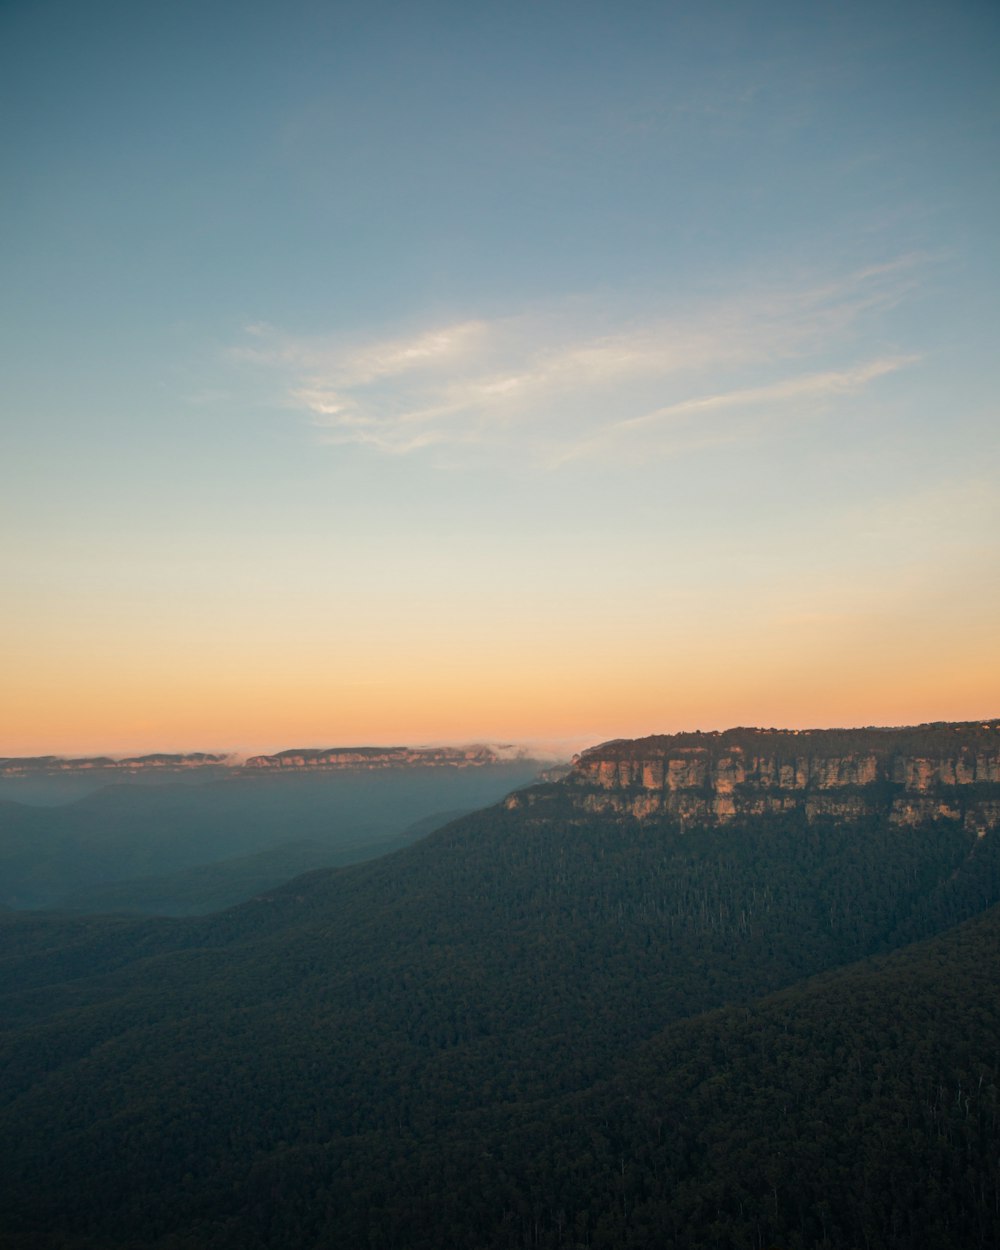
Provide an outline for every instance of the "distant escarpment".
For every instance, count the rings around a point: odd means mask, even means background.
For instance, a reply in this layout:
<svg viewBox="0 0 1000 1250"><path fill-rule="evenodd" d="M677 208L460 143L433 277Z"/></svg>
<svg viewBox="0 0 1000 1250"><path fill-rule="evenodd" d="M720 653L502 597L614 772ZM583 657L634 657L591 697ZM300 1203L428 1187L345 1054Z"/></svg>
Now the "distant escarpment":
<svg viewBox="0 0 1000 1250"><path fill-rule="evenodd" d="M164 774L200 771L208 778L223 775L234 777L268 771L306 770L323 771L417 768L477 768L523 761L533 758L526 749L511 745L490 746L473 745L466 747L435 747L431 748L391 747L292 748L273 754L255 755L243 761L231 755L197 752L182 754L160 753L121 758L108 756L64 757L53 755L26 757L0 757L0 778L67 775L108 775L109 781L144 773Z"/></svg>
<svg viewBox="0 0 1000 1250"><path fill-rule="evenodd" d="M807 819L828 818L855 820L878 815L903 826L941 819L956 821L980 835L1000 825L1000 719L980 722L927 724L914 727L817 730L733 729L722 732L695 732L607 742L581 753L564 781L520 791L505 800L509 808L545 807L567 801L580 813L630 815L639 819L670 815L684 825L715 825L770 813L803 811Z"/></svg>
<svg viewBox="0 0 1000 1250"><path fill-rule="evenodd" d="M430 748L390 747L347 747L323 749L288 749L272 755L258 755L248 759L244 768L256 770L306 769L323 770L365 770L411 768L467 768L494 765L509 759L514 748L502 748L498 751L486 746L471 746L463 748L444 747Z"/></svg>
<svg viewBox="0 0 1000 1250"><path fill-rule="evenodd" d="M181 754L169 753L156 753L133 757L115 758L109 756L65 757L52 755L25 757L0 757L0 776L23 776L37 774L108 772L123 774L218 768L227 765L228 755L194 752Z"/></svg>

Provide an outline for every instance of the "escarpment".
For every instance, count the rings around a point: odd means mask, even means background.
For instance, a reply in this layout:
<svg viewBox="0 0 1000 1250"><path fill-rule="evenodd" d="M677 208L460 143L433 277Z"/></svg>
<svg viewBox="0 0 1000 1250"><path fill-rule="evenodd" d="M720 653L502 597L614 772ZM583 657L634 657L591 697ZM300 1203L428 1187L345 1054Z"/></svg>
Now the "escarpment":
<svg viewBox="0 0 1000 1250"><path fill-rule="evenodd" d="M224 773L232 777L255 775L263 771L311 770L316 771L349 771L412 768L482 768L531 758L529 749L509 744L496 746L476 745L464 747L382 747L294 748L271 754L255 755L243 761L234 756L204 753L168 754L163 753L121 758L102 756L67 758L52 755L32 757L0 757L0 777L89 773L104 775L112 782L125 775L155 772L163 774L201 769L206 775Z"/></svg>
<svg viewBox="0 0 1000 1250"><path fill-rule="evenodd" d="M228 765L228 755L199 752L184 753L157 753L119 758L107 756L63 757L53 755L26 757L0 757L0 777L10 777L52 774L105 773L112 774L166 773L181 771L203 770L207 772Z"/></svg>
<svg viewBox="0 0 1000 1250"><path fill-rule="evenodd" d="M879 814L902 826L947 818L981 834L1000 825L1000 720L964 723L941 723L894 729L818 730L731 729L723 732L679 734L608 742L580 754L567 777L553 786L532 788L509 796L508 806L520 809L561 799L583 813L627 814L640 819L668 815L684 824L721 824L745 817L802 810L808 819L831 818L855 820Z"/></svg>
<svg viewBox="0 0 1000 1250"><path fill-rule="evenodd" d="M427 748L393 747L348 747L324 749L291 749L271 755L259 755L248 759L245 766L247 770L303 769L324 770L366 770L396 768L467 768L494 765L500 762L502 757L489 746L472 746L464 748L443 747Z"/></svg>

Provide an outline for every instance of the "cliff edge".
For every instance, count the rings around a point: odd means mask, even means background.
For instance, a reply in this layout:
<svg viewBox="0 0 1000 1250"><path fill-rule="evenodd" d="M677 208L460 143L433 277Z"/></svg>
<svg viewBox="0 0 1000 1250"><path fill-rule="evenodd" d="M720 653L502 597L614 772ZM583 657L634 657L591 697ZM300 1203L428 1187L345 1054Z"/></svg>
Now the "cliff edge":
<svg viewBox="0 0 1000 1250"><path fill-rule="evenodd" d="M517 792L505 801L509 808L526 808L560 799L581 812L630 815L639 819L668 815L687 825L723 824L740 818L802 809L810 820L827 817L855 820L882 814L898 825L941 819L957 821L980 835L1000 825L1000 719L976 722L927 724L914 727L816 730L736 729L706 733L699 732L612 741L589 749L574 760L570 773L562 781Z"/></svg>

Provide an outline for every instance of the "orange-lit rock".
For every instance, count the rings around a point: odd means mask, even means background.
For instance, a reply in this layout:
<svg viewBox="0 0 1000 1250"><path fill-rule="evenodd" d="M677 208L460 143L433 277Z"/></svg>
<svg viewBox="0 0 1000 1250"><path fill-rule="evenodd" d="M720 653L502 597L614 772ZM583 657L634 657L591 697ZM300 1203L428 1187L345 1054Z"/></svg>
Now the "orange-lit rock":
<svg viewBox="0 0 1000 1250"><path fill-rule="evenodd" d="M581 753L554 794L523 791L511 797L507 806L522 807L567 798L580 812L630 815L641 820L666 815L688 824L723 824L739 818L800 809L809 821L825 818L857 820L880 814L903 826L934 820L958 821L978 832L1000 826L1000 721L883 729L789 731L741 729L709 734L696 733L609 742Z"/></svg>

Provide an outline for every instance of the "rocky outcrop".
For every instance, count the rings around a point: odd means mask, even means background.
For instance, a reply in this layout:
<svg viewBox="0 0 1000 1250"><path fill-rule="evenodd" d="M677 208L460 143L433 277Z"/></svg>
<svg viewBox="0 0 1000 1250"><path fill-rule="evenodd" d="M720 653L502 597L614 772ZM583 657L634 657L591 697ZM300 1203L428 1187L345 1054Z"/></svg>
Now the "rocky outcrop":
<svg viewBox="0 0 1000 1250"><path fill-rule="evenodd" d="M627 814L640 819L669 815L686 824L722 824L740 818L801 809L810 821L823 817L855 820L881 813L897 824L910 825L937 819L956 820L980 834L1000 824L1000 719L983 722L945 723L893 729L781 731L770 729L736 729L723 732L682 734L610 742L583 752L559 785L518 792L506 801L513 808L567 799L581 812Z"/></svg>

